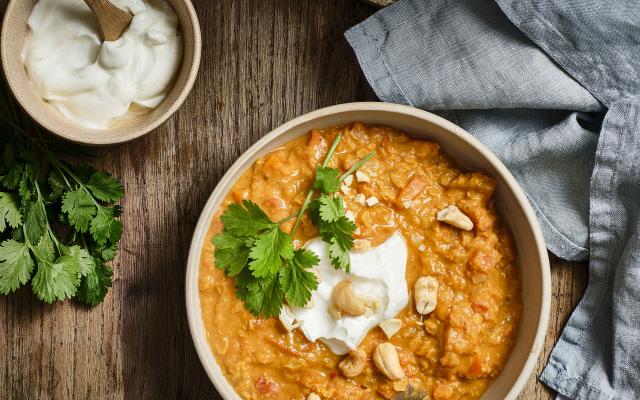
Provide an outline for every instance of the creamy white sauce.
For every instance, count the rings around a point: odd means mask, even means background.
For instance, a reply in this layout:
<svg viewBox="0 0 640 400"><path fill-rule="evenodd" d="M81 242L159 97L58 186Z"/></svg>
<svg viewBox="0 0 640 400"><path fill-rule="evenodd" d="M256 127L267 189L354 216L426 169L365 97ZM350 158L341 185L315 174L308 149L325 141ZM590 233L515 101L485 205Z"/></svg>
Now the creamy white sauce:
<svg viewBox="0 0 640 400"><path fill-rule="evenodd" d="M327 244L320 239L315 239L307 243L306 248L315 252L321 258L317 270L321 278L318 288L312 295L313 307L309 309L293 308L282 313L281 318L286 325L294 319L308 340L313 342L319 339L327 345L332 352L341 355L358 346L370 330L386 319L395 317L408 303L408 291L405 276L407 257L407 247L403 238L398 232L381 244L365 252L351 252L351 272L348 276L344 271L334 269L330 262ZM343 279L351 279L355 293L375 298L380 302L381 308L375 314L355 317L347 316L335 321L328 311L332 302L331 298L333 289Z"/></svg>
<svg viewBox="0 0 640 400"><path fill-rule="evenodd" d="M83 0L38 0L28 20L31 33L21 54L27 73L37 92L67 118L84 127L98 129L104 129L115 120L129 112L142 113L158 106L171 88L171 82L182 62L182 40L177 16L168 3L162 0L111 0L114 4L135 14L132 23L118 41L102 43L97 20Z"/></svg>

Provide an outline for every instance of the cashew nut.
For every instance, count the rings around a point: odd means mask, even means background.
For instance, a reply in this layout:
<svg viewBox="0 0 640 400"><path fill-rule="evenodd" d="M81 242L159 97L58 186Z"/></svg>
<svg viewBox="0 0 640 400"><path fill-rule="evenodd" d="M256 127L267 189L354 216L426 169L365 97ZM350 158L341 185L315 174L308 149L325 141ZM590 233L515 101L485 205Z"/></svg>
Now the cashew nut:
<svg viewBox="0 0 640 400"><path fill-rule="evenodd" d="M385 376L391 380L398 380L404 378L405 374L400 364L397 352L394 346L391 343L385 342L379 344L374 351L372 357L375 365Z"/></svg>
<svg viewBox="0 0 640 400"><path fill-rule="evenodd" d="M379 301L369 297L356 294L353 290L352 282L349 280L343 280L334 287L332 294L333 305L335 308L330 307L329 311L335 319L339 319L342 315L357 316L364 315L367 311L368 308L376 311L379 309L380 305Z"/></svg>
<svg viewBox="0 0 640 400"><path fill-rule="evenodd" d="M320 396L315 393L310 393L306 399L307 400L321 400Z"/></svg>
<svg viewBox="0 0 640 400"><path fill-rule="evenodd" d="M383 321L378 325L389 339L399 331L402 325L402 322L398 319L389 319L387 320Z"/></svg>
<svg viewBox="0 0 640 400"><path fill-rule="evenodd" d="M456 205L450 205L445 208L441 210L437 213L437 220L441 221L453 226L464 230L469 231L473 229L474 225L470 218L461 211Z"/></svg>
<svg viewBox="0 0 640 400"><path fill-rule="evenodd" d="M349 355L342 360L338 365L344 376L348 378L353 378L361 374L364 369L366 364L367 358L365 351L358 348L350 350Z"/></svg>
<svg viewBox="0 0 640 400"><path fill-rule="evenodd" d="M370 177L364 173L360 171L356 171L356 180L361 183L370 183Z"/></svg>
<svg viewBox="0 0 640 400"><path fill-rule="evenodd" d="M414 293L416 308L419 314L425 315L430 313L435 310L437 302L437 297L439 285L437 281L433 277L427 276L423 276L417 280L414 286Z"/></svg>

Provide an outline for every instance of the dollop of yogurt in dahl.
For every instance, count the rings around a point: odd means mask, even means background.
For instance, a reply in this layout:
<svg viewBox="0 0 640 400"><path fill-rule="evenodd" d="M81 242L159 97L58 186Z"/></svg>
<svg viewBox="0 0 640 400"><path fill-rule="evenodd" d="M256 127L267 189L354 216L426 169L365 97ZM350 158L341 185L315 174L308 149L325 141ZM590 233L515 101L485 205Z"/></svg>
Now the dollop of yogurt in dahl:
<svg viewBox="0 0 640 400"><path fill-rule="evenodd" d="M405 274L408 253L405 239L398 233L396 233L378 246L363 252L351 252L351 274L336 269L331 265L327 243L318 238L308 242L305 247L318 255L321 261L316 268L319 279L318 289L312 295L309 308L283 308L280 318L285 325L296 324L309 341L321 340L334 354L343 355L360 344L369 331L385 320L395 317L408 304L408 292ZM359 316L345 316L336 320L329 312L332 302L332 293L335 286L346 278L351 281L355 292L377 300L381 306L375 312Z"/></svg>

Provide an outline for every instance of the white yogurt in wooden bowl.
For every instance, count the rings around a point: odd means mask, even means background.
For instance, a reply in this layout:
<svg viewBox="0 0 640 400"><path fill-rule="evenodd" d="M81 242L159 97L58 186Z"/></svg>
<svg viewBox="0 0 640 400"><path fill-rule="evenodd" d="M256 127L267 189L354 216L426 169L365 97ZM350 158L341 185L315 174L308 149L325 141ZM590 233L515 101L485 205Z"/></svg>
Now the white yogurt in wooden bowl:
<svg viewBox="0 0 640 400"><path fill-rule="evenodd" d="M130 113L143 113L158 106L167 95L182 61L183 43L179 29L178 17L170 5L164 0L112 0L115 5L134 14L131 24L119 40L111 42L102 40L96 18L83 0L38 0L28 20L30 34L23 49L22 57L29 78L38 94L68 119L81 126L94 129L106 129L113 121Z"/></svg>

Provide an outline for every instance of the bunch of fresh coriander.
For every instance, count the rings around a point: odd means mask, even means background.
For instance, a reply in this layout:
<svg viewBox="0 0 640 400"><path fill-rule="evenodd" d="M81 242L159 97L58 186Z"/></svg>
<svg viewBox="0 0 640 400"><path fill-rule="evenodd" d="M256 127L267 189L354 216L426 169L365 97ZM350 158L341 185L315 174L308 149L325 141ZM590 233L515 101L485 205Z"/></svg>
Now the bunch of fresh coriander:
<svg viewBox="0 0 640 400"><path fill-rule="evenodd" d="M294 249L293 238L304 213L308 211L310 219L318 229L323 240L329 244L329 255L334 268L350 271L349 251L354 247L353 233L356 227L346 216L342 197L337 195L341 183L374 156L376 152L371 152L341 176L339 169L327 167L341 139L341 135L337 135L326 155L322 165L317 169L313 185L308 193L300 211L280 221L272 221L258 205L248 200L230 205L220 217L225 229L213 238L216 267L223 270L227 276L235 278L237 295L252 314L266 318L279 315L284 302L295 307L303 307L309 300L318 283L315 274L310 270L320 262L318 256L308 249ZM294 217L296 221L290 234L283 232L278 226ZM313 198L318 191L318 197Z"/></svg>
<svg viewBox="0 0 640 400"><path fill-rule="evenodd" d="M108 174L88 167L74 167L60 159L56 154L68 152L72 145L61 146L46 139L38 127L18 110L6 87L0 87L0 180L0 294L10 294L30 281L33 294L46 303L73 298L90 305L101 303L112 284L112 270L106 263L115 257L123 226L120 220L121 208L116 204L124 194L122 185Z"/></svg>

